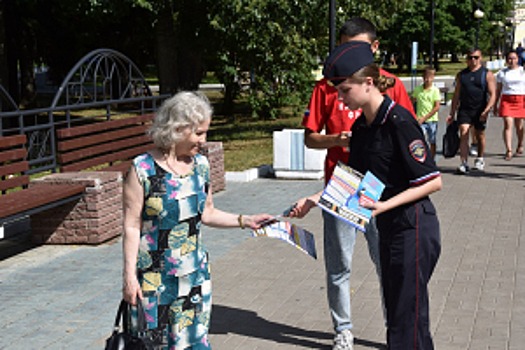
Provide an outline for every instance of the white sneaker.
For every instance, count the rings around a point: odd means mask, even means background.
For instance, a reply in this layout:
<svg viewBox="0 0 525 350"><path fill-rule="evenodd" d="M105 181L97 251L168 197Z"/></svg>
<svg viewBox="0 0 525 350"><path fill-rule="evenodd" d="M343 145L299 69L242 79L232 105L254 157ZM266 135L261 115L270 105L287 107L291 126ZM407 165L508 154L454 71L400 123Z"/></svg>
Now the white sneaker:
<svg viewBox="0 0 525 350"><path fill-rule="evenodd" d="M456 172L463 175L468 173L469 171L469 165L468 167L467 163L463 163L457 168Z"/></svg>
<svg viewBox="0 0 525 350"><path fill-rule="evenodd" d="M476 170L483 171L484 169L485 164L484 159L480 157L481 158L476 158L474 162L474 167Z"/></svg>
<svg viewBox="0 0 525 350"><path fill-rule="evenodd" d="M349 329L345 329L338 333L336 335L334 339L334 345L332 350L353 350L353 342L354 338L352 333Z"/></svg>
<svg viewBox="0 0 525 350"><path fill-rule="evenodd" d="M477 146L476 144L472 144L470 148L469 154L474 157L478 155Z"/></svg>

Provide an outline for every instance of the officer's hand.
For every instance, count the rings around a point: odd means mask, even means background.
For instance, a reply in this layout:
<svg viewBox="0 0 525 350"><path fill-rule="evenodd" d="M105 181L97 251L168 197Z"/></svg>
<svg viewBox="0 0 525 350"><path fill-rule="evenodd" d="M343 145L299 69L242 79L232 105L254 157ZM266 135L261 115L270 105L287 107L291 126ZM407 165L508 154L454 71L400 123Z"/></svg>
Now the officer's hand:
<svg viewBox="0 0 525 350"><path fill-rule="evenodd" d="M386 206L383 201L378 201L374 203L363 203L362 206L364 207L372 210L372 216L374 217L386 211Z"/></svg>

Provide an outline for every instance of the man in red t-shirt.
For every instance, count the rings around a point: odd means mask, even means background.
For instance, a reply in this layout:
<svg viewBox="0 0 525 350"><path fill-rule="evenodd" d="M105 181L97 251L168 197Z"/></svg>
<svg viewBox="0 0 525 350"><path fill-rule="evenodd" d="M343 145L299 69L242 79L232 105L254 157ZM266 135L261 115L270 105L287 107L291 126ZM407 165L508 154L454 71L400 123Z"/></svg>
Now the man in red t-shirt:
<svg viewBox="0 0 525 350"><path fill-rule="evenodd" d="M336 334L333 350L348 350L353 348L353 342L350 297L350 278L351 264L356 235L356 229L349 224L323 211L324 225L324 245L325 267L327 278L327 290L329 306ZM361 110L350 111L338 97L337 90L323 78L315 85L308 108L304 116L302 124L305 128L305 143L307 147L318 149L328 149L325 161L325 183L329 180L338 161L348 163L348 154L349 134L353 123L361 114ZM347 21L340 29L340 43L351 41L362 41L370 43L373 53L379 46L374 25L366 19L355 17ZM393 100L407 109L415 116L412 103L402 82L395 76L381 69L381 74L386 76L395 78L396 84L386 92ZM380 277L378 232L375 226L375 220L371 220L364 233L368 243L370 256L376 267L376 271ZM312 199L304 198L299 201L307 201ZM326 134L320 134L324 128Z"/></svg>

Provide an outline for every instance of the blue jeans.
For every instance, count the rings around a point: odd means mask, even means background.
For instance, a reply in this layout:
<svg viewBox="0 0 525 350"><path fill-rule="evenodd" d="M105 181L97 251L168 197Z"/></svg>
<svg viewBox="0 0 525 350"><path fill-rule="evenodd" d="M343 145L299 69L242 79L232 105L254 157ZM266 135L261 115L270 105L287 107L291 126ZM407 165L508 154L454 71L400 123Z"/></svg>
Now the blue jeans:
<svg viewBox="0 0 525 350"><path fill-rule="evenodd" d="M356 236L360 232L343 220L337 218L323 210L324 226L324 255L327 285L328 302L333 323L336 332L352 328L350 292L350 279L352 259ZM374 218L366 227L365 239L367 240L370 256L376 268L376 271L379 277L381 276L379 257L379 237Z"/></svg>

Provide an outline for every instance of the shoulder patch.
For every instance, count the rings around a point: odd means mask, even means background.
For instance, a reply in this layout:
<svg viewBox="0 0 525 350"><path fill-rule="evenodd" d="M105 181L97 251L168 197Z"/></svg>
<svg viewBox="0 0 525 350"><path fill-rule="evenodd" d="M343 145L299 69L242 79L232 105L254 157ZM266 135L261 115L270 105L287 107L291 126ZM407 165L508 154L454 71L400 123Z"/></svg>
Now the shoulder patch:
<svg viewBox="0 0 525 350"><path fill-rule="evenodd" d="M426 160L427 152L424 144L423 141L418 139L410 143L409 148L409 152L414 159L419 162L422 163Z"/></svg>

